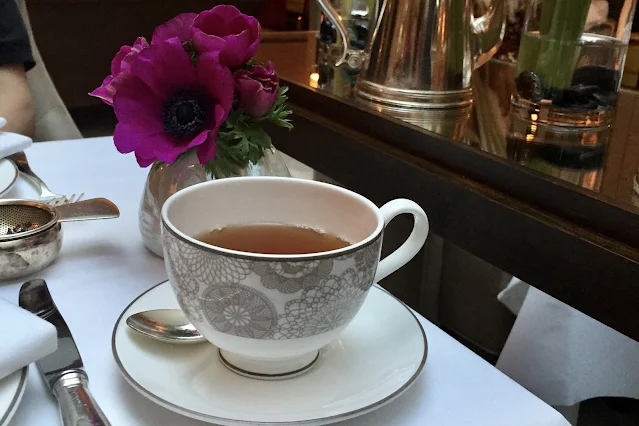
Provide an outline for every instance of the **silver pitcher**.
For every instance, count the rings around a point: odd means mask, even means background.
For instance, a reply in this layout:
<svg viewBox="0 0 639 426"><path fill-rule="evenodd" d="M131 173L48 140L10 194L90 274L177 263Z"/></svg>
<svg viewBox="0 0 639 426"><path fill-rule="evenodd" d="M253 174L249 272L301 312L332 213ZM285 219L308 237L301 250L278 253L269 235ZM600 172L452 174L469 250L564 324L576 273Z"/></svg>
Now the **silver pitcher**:
<svg viewBox="0 0 639 426"><path fill-rule="evenodd" d="M330 47L331 56L336 52L333 66L338 67L345 63L349 70L359 71L365 57L365 51L364 47L358 43L353 43L351 35L353 28L349 28L349 24L357 16L366 23L367 28L374 28L378 22L379 0L317 0L317 2L328 19L334 26L338 35L337 44ZM347 15L342 15L332 3L337 1L340 5L340 9ZM369 40L363 40L366 44Z"/></svg>
<svg viewBox="0 0 639 426"><path fill-rule="evenodd" d="M316 87L327 91L339 97L349 97L352 93L364 56L364 50L376 25L379 5L377 0L318 0L319 4L332 9L334 7L339 9L338 15L343 26L334 26L325 14L316 17L320 23L317 39L315 70L317 74ZM344 40L348 41L348 63L344 64L345 57ZM346 28L347 34L342 33Z"/></svg>
<svg viewBox="0 0 639 426"><path fill-rule="evenodd" d="M354 67L363 62L355 90L356 96L368 101L385 105L398 110L433 108L462 108L472 103L471 72L495 54L503 37L505 18L505 0L384 0L375 29L364 52L345 47L336 65L344 63ZM327 0L318 0L323 11L336 27L343 46L347 46L347 30L335 8ZM483 12L482 16L475 16L475 11Z"/></svg>

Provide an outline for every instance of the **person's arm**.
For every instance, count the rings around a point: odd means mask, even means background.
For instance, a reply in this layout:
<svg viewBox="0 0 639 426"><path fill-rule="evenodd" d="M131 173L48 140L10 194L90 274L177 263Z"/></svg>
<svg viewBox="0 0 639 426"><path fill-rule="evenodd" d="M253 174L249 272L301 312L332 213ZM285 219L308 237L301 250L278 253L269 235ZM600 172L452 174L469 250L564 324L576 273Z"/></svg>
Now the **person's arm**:
<svg viewBox="0 0 639 426"><path fill-rule="evenodd" d="M17 65L10 65L0 66L0 117L4 117L8 123L0 130L17 133L31 137L33 137L35 130L35 121L34 110L26 76L24 65L21 64Z"/></svg>
<svg viewBox="0 0 639 426"><path fill-rule="evenodd" d="M7 124L0 130L14 132L33 137L35 129L34 120L34 111L31 96L27 82L26 72L35 65L33 59L28 35L17 5L14 0L0 0L0 116L6 118Z"/></svg>

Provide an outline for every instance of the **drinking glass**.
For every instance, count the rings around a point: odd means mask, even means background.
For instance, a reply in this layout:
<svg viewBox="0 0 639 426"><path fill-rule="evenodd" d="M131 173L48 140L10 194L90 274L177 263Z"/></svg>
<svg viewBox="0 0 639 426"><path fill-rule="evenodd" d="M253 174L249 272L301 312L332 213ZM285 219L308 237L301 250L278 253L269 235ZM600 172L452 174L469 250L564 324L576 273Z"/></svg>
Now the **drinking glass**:
<svg viewBox="0 0 639 426"><path fill-rule="evenodd" d="M508 136L508 151L510 156L521 163L545 169L570 169L588 172L603 168L603 161L630 36L636 0L531 0L528 7L522 33L517 66L516 89L512 95Z"/></svg>

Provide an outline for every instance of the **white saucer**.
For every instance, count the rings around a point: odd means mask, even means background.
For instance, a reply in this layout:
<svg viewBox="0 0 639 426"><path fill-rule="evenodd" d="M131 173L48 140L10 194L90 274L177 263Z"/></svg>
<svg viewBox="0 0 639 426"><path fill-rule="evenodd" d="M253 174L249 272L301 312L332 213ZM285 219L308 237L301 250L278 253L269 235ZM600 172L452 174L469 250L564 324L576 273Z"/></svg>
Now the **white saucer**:
<svg viewBox="0 0 639 426"><path fill-rule="evenodd" d="M10 161L6 159L0 159L0 197L7 193L14 185L18 177L18 171L15 165Z"/></svg>
<svg viewBox="0 0 639 426"><path fill-rule="evenodd" d="M405 305L380 287L374 286L357 316L338 339L322 350L317 365L306 374L282 381L263 381L242 377L228 370L220 361L216 347L208 343L186 346L168 344L151 340L129 329L124 320L131 314L150 309L179 308L168 281L143 293L126 308L115 325L112 338L112 349L117 364L127 381L140 393L163 407L192 418L222 425L320 425L346 420L377 409L405 392L420 374L427 357L427 343L425 334L418 320Z"/></svg>
<svg viewBox="0 0 639 426"><path fill-rule="evenodd" d="M16 410L21 400L26 388L26 382L28 370L28 366L19 370L0 380L0 426L4 426L8 425Z"/></svg>

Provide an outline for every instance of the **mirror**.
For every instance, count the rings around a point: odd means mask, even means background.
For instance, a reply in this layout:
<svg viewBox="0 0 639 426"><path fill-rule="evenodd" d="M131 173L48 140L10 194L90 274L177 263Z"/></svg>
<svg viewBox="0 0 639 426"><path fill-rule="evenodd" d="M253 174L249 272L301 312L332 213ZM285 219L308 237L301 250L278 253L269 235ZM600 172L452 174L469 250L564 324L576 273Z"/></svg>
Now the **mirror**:
<svg viewBox="0 0 639 426"><path fill-rule="evenodd" d="M406 122L442 135L454 143L464 144L505 160L514 167L526 169L540 178L569 185L576 191L580 191L600 200L639 214L639 178L637 174L639 166L639 122L639 91L622 88L619 93L612 129L612 133L605 152L595 152L588 158L580 158L578 154L559 155L555 152L543 152L533 155L523 147L508 143L506 136L511 93L514 89L516 68L512 59L512 48L519 43L506 38L497 56L472 74L473 108L467 113L456 111L425 111L415 114L396 117ZM389 111L363 104L353 96L353 89L357 74L347 67L322 67L322 59L327 53L319 50L317 32L313 31L297 32L273 32L265 34L259 53L261 57L270 58L276 65L283 79L317 89L319 96L323 93L338 97L345 103L357 108L368 109L373 108L382 113L392 115ZM574 167L575 161L583 163L580 167Z"/></svg>

